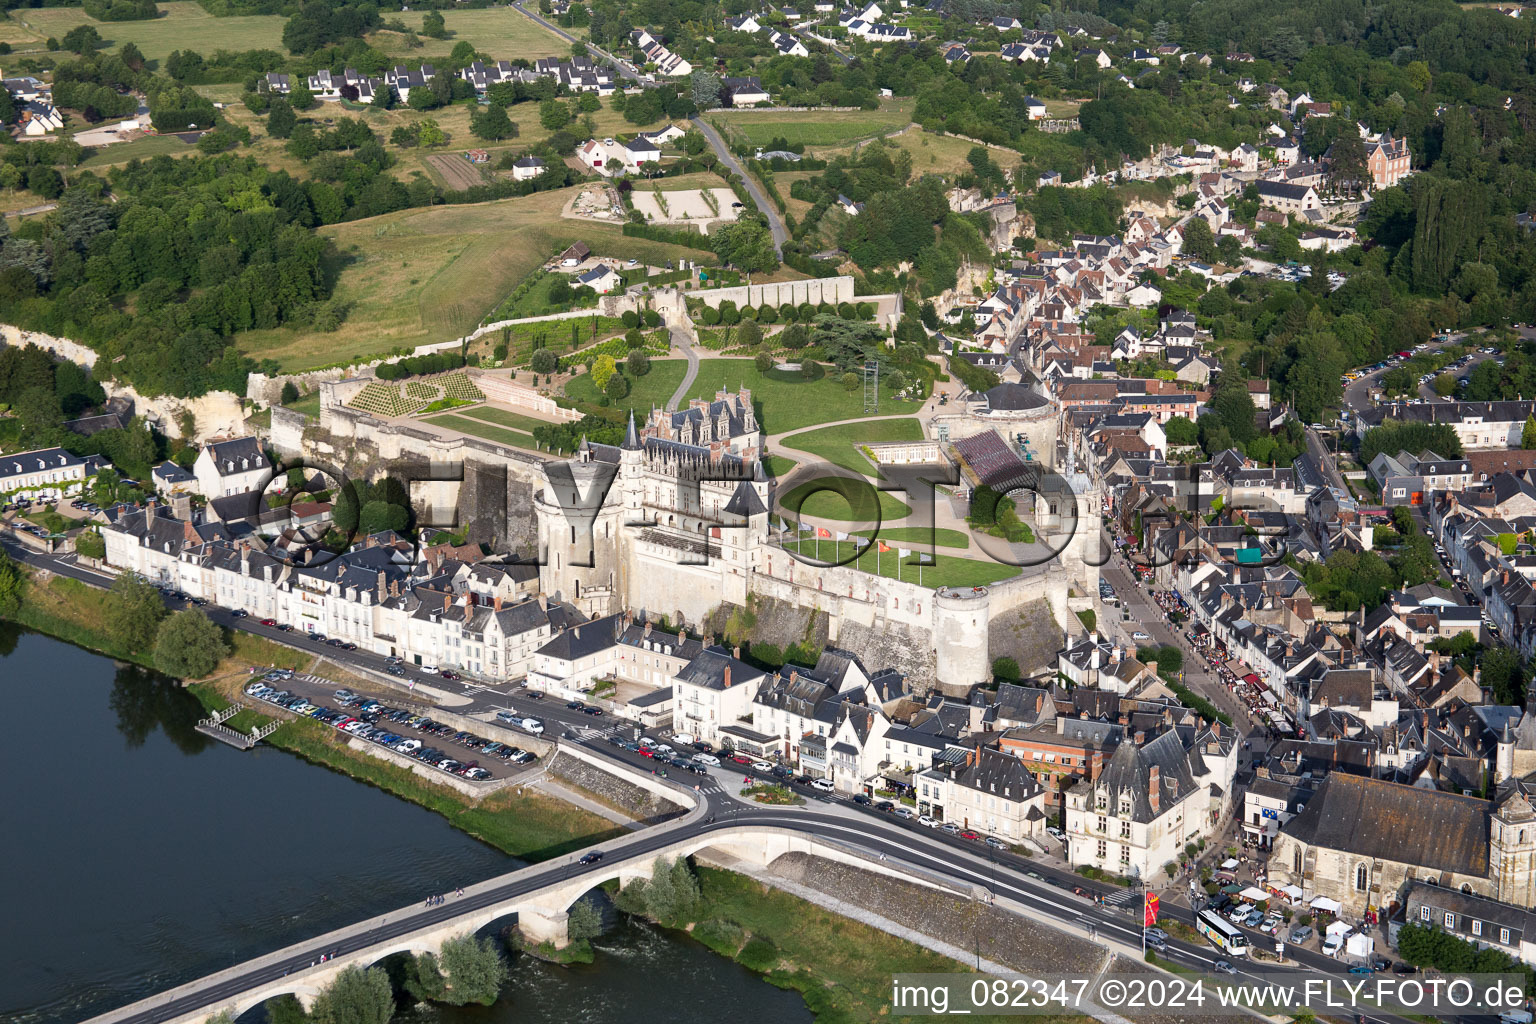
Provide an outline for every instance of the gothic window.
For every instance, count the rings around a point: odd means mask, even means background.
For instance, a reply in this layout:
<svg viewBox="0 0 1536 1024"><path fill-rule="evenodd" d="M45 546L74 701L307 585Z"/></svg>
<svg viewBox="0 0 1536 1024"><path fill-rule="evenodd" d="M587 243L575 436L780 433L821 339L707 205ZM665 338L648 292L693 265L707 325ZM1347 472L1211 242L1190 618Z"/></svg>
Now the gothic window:
<svg viewBox="0 0 1536 1024"><path fill-rule="evenodd" d="M1362 864L1357 866L1355 874L1355 889L1358 891L1364 891L1368 886L1368 870L1366 865Z"/></svg>
<svg viewBox="0 0 1536 1024"><path fill-rule="evenodd" d="M1298 846L1293 849L1293 871L1298 875L1302 872L1303 868L1302 859L1302 849Z"/></svg>

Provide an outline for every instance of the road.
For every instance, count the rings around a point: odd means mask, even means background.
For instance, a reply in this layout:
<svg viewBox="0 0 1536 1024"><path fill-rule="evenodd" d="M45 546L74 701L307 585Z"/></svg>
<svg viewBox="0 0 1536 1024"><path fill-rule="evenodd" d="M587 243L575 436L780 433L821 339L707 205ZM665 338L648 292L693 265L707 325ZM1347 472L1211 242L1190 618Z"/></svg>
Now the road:
<svg viewBox="0 0 1536 1024"><path fill-rule="evenodd" d="M1307 450L1327 477L1330 484L1344 494L1350 493L1342 473L1338 470L1336 458L1326 442L1318 431L1309 426L1305 428L1305 441Z"/></svg>
<svg viewBox="0 0 1536 1024"><path fill-rule="evenodd" d="M783 247L789 236L777 210L758 185L747 173L739 161L726 145L716 130L701 117L696 116L690 121L702 133L717 155L743 182L754 203L767 220L773 239L776 254L782 261Z"/></svg>
<svg viewBox="0 0 1536 1024"><path fill-rule="evenodd" d="M698 374L700 358L692 343L688 328L681 326L668 326L671 343L683 352L687 363L684 377L672 395L666 407L669 411L681 408Z"/></svg>
<svg viewBox="0 0 1536 1024"><path fill-rule="evenodd" d="M560 38L572 44L582 44L590 54L608 61L613 64L616 72L622 77L638 83L647 81L636 72L630 69L629 65L591 43L571 35L555 24L545 19L537 13L528 9L520 2L514 2L511 6L526 17Z"/></svg>

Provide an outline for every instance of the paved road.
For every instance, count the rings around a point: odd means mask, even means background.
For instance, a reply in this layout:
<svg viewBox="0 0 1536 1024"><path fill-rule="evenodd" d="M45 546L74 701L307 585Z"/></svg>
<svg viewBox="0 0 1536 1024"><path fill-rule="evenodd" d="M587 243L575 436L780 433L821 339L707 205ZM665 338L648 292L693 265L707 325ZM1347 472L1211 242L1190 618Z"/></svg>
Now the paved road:
<svg viewBox="0 0 1536 1024"><path fill-rule="evenodd" d="M669 326L670 339L673 345L682 350L687 362L685 375L665 407L670 410L681 408L697 376L700 362L698 354L693 346L690 334L686 327L678 326Z"/></svg>
<svg viewBox="0 0 1536 1024"><path fill-rule="evenodd" d="M572 44L580 44L586 47L590 54L608 61L614 65L616 71L621 77L637 82L645 81L639 74L630 69L627 64L608 52L603 50L586 40L579 39L566 32L559 26L547 20L534 11L529 10L520 2L514 2L511 6L519 12L550 32Z"/></svg>
<svg viewBox="0 0 1536 1024"><path fill-rule="evenodd" d="M788 240L788 233L776 208L762 191L754 179L749 176L735 155L731 152L715 129L702 118L696 116L690 120L704 136L720 159L743 181L755 205L768 221L777 256L782 259L783 246Z"/></svg>
<svg viewBox="0 0 1536 1024"><path fill-rule="evenodd" d="M1308 426L1305 430L1305 441L1307 450L1328 478L1331 485L1347 494L1349 490L1342 473L1338 470L1336 458L1318 431Z"/></svg>

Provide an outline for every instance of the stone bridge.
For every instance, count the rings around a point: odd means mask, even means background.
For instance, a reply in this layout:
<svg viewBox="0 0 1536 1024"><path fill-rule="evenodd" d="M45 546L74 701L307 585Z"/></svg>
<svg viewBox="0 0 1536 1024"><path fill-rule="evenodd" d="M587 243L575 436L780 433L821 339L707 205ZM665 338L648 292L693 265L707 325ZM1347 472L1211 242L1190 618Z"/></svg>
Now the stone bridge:
<svg viewBox="0 0 1536 1024"><path fill-rule="evenodd" d="M405 908L305 941L98 1016L86 1024L201 1024L222 1011L237 1017L275 997L291 993L308 1009L343 970L353 966L367 968L395 954L438 952L445 941L478 931L502 919L513 919L526 940L565 946L568 907L604 882L649 879L657 860L691 856L701 850L764 868L787 853L796 852L853 864L862 869L971 895L967 887L893 863L848 843L817 834L815 828L783 812L748 812L759 821L705 825L698 811L671 828L639 833L611 847L598 863L581 865L575 853L557 863L532 866L476 885L439 906Z"/></svg>

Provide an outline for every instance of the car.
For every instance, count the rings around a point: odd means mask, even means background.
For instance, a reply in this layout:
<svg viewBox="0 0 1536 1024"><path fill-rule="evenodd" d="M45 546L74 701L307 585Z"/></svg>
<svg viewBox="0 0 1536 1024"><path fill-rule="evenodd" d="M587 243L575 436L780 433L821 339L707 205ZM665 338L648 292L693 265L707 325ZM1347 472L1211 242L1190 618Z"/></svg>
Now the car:
<svg viewBox="0 0 1536 1024"><path fill-rule="evenodd" d="M1375 973L1372 967L1363 965L1357 965L1349 968L1349 974L1362 974L1367 975Z"/></svg>
<svg viewBox="0 0 1536 1024"><path fill-rule="evenodd" d="M756 761L751 764L752 771L763 773L772 773L774 766L768 762L760 761Z"/></svg>
<svg viewBox="0 0 1536 1024"><path fill-rule="evenodd" d="M1236 975L1237 971L1231 963L1225 960L1218 960L1213 965L1213 969L1216 973L1228 975Z"/></svg>
<svg viewBox="0 0 1536 1024"><path fill-rule="evenodd" d="M494 717L497 721L509 724L515 724L521 721L522 716L512 709L501 711L497 711Z"/></svg>
<svg viewBox="0 0 1536 1024"><path fill-rule="evenodd" d="M347 689L339 689L333 692L333 698L341 702L349 701L355 698L356 694Z"/></svg>
<svg viewBox="0 0 1536 1024"><path fill-rule="evenodd" d="M1056 826L1047 826L1046 829L1047 833L1058 840L1065 840L1065 834L1063 830Z"/></svg>
<svg viewBox="0 0 1536 1024"><path fill-rule="evenodd" d="M732 209L740 209L744 208L744 204L740 201L736 201L731 203Z"/></svg>
<svg viewBox="0 0 1536 1024"><path fill-rule="evenodd" d="M1303 943L1310 939L1314 933L1311 927L1302 925L1292 929L1289 934L1288 941L1294 944Z"/></svg>
<svg viewBox="0 0 1536 1024"><path fill-rule="evenodd" d="M730 754L730 760L736 764L749 765L753 763L753 759L741 753Z"/></svg>
<svg viewBox="0 0 1536 1024"><path fill-rule="evenodd" d="M980 839L979 834L972 830L964 829L958 833L960 838L973 841Z"/></svg>
<svg viewBox="0 0 1536 1024"><path fill-rule="evenodd" d="M595 706L587 706L583 708L583 713L589 716L597 717L605 715L603 709Z"/></svg>
<svg viewBox="0 0 1536 1024"><path fill-rule="evenodd" d="M518 724L526 731L535 735L542 734L545 730L543 723L536 719L531 718L525 718Z"/></svg>
<svg viewBox="0 0 1536 1024"><path fill-rule="evenodd" d="M527 690L523 693L525 698L531 700L542 700L545 696L542 692L533 690Z"/></svg>
<svg viewBox="0 0 1536 1024"><path fill-rule="evenodd" d="M950 835L958 835L961 830L960 826L952 822L940 824L939 829L943 832Z"/></svg>
<svg viewBox="0 0 1536 1024"><path fill-rule="evenodd" d="M387 666L387 672L393 676L404 677L406 673L401 665L396 664Z"/></svg>
<svg viewBox="0 0 1536 1024"><path fill-rule="evenodd" d="M241 619L248 616L248 612L242 609L236 609L231 612L231 617L234 619Z"/></svg>
<svg viewBox="0 0 1536 1024"><path fill-rule="evenodd" d="M1257 929L1264 923L1266 916L1262 910L1254 910L1244 919L1244 925L1249 928Z"/></svg>
<svg viewBox="0 0 1536 1024"><path fill-rule="evenodd" d="M716 757L710 754L700 752L693 755L693 760L698 763L710 767L716 767L720 766L720 760Z"/></svg>
<svg viewBox="0 0 1536 1024"><path fill-rule="evenodd" d="M462 679L462 677L459 673L449 670L443 670L440 674L443 679L452 681Z"/></svg>
<svg viewBox="0 0 1536 1024"><path fill-rule="evenodd" d="M926 814L918 815L918 823L927 827L936 828L940 826L941 822L934 818Z"/></svg>
<svg viewBox="0 0 1536 1024"><path fill-rule="evenodd" d="M1132 640L1141 643L1149 642L1152 639L1150 635L1143 631L1138 630L1132 632L1131 636Z"/></svg>
<svg viewBox="0 0 1536 1024"><path fill-rule="evenodd" d="M1417 967L1403 962L1400 962L1393 965L1392 970L1394 974L1401 976L1411 975L1417 973Z"/></svg>
<svg viewBox="0 0 1536 1024"><path fill-rule="evenodd" d="M915 811L908 807L898 805L893 809L892 814L896 817L905 820L910 820L917 816Z"/></svg>
<svg viewBox="0 0 1536 1024"><path fill-rule="evenodd" d="M641 757L653 759L659 756L654 747L641 747L636 751Z"/></svg>
<svg viewBox="0 0 1536 1024"><path fill-rule="evenodd" d="M994 836L987 836L984 841L987 846L995 850L1007 850L1008 844L1003 840Z"/></svg>
<svg viewBox="0 0 1536 1024"><path fill-rule="evenodd" d="M834 786L830 780L824 779L814 779L811 784L812 788L822 792L833 792Z"/></svg>
<svg viewBox="0 0 1536 1024"><path fill-rule="evenodd" d="M260 620L260 625L270 627L278 625L275 620L271 618L264 618Z"/></svg>
<svg viewBox="0 0 1536 1024"><path fill-rule="evenodd" d="M583 702L579 700L574 700L567 703L565 706L568 710L580 710L585 706Z"/></svg>
<svg viewBox="0 0 1536 1024"><path fill-rule="evenodd" d="M579 863L585 865L595 864L602 860L604 855L602 851L592 851L580 857Z"/></svg>
<svg viewBox="0 0 1536 1024"><path fill-rule="evenodd" d="M860 793L855 795L852 799L855 804L864 805L870 805L872 802L872 798L865 794Z"/></svg>
<svg viewBox="0 0 1536 1024"><path fill-rule="evenodd" d="M1278 916L1272 915L1268 915L1262 921L1258 929L1269 936L1277 936L1283 922Z"/></svg>

